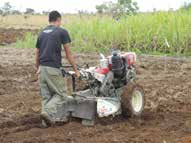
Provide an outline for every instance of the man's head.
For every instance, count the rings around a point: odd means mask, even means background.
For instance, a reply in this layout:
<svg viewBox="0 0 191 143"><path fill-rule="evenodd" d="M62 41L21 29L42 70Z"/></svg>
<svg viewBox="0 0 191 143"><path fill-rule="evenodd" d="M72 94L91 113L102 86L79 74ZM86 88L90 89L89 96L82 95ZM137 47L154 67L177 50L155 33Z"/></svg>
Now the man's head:
<svg viewBox="0 0 191 143"><path fill-rule="evenodd" d="M62 26L61 25L61 14L57 11L53 11L49 13L49 23L54 25L58 27Z"/></svg>

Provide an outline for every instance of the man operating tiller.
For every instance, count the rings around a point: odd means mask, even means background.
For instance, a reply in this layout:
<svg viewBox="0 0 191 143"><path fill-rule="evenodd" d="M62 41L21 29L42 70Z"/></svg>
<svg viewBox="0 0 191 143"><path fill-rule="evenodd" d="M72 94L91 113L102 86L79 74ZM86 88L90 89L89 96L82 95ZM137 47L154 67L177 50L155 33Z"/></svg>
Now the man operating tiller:
<svg viewBox="0 0 191 143"><path fill-rule="evenodd" d="M42 98L42 109L41 116L43 123L49 126L54 125L56 121L57 122L67 122L68 120L67 115L65 118L59 119L54 116L57 112L57 107L59 104L63 104L69 102L74 99L71 98L73 97L67 95L66 92L65 84L62 76L61 65L62 58L61 54L62 48L63 45L66 55L66 56L69 62L72 66L76 77L79 77L79 72L78 72L75 64L74 59L70 50L70 46L71 40L67 30L60 28L61 24L61 15L60 13L56 11L52 11L49 15L49 26L43 29L41 33L39 34L36 46L36 62L35 69L39 76L40 89Z"/></svg>

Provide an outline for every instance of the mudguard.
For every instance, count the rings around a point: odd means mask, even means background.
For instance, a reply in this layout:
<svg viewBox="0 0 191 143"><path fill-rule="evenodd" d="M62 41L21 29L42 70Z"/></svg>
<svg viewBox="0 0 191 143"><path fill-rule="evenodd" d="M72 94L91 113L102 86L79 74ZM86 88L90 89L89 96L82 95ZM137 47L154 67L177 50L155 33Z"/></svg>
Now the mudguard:
<svg viewBox="0 0 191 143"><path fill-rule="evenodd" d="M84 119L87 120L95 120L96 116L96 112L97 102L93 100L76 99L73 100L68 102L66 102L57 106L57 113L55 113L55 121L63 121L67 118L73 117L78 118Z"/></svg>
<svg viewBox="0 0 191 143"><path fill-rule="evenodd" d="M96 112L97 102L93 100L78 100L77 104L74 106L76 106L74 111L72 113L72 117L73 117L89 120L95 120L97 111Z"/></svg>

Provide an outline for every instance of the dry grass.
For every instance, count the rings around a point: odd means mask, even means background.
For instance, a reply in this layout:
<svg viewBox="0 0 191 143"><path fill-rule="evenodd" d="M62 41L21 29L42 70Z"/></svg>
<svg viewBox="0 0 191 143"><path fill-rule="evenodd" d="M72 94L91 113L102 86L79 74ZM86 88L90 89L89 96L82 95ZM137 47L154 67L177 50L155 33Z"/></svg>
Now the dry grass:
<svg viewBox="0 0 191 143"><path fill-rule="evenodd" d="M1 16L0 14L0 28L10 28L21 29L19 28L26 29L38 29L43 27L48 24L48 16L44 15L17 15ZM65 25L72 23L79 20L83 17L83 19L87 19L92 18L92 16L88 16L70 15L64 15L62 19L62 23Z"/></svg>
<svg viewBox="0 0 191 143"><path fill-rule="evenodd" d="M3 28L24 28L28 29L28 28L32 29L35 28L33 29L40 28L42 26L47 24L47 19L46 21L47 17L46 16L36 15L30 16L29 14L28 16L22 15L12 15L8 16L0 16L0 27Z"/></svg>

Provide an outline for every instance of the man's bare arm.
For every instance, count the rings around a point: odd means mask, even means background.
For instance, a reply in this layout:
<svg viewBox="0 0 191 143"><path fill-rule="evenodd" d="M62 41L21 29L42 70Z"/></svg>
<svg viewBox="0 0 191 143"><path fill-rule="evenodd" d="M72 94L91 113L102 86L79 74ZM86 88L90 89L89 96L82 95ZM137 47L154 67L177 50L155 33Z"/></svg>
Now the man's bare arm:
<svg viewBox="0 0 191 143"><path fill-rule="evenodd" d="M73 69L76 74L77 77L79 77L79 72L78 71L75 63L74 60L72 53L70 49L70 44L65 44L64 47L66 55L66 57L71 65L72 65Z"/></svg>
<svg viewBox="0 0 191 143"><path fill-rule="evenodd" d="M35 62L36 60L35 67L35 72L37 73L39 66L39 50L40 49L36 48L36 55Z"/></svg>

